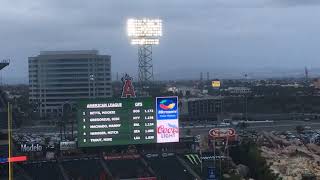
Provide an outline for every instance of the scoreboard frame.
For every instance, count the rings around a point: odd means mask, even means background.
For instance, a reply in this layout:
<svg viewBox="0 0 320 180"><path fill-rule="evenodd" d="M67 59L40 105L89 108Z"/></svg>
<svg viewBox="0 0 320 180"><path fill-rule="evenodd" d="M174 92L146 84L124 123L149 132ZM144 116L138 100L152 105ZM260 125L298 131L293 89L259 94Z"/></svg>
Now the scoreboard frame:
<svg viewBox="0 0 320 180"><path fill-rule="evenodd" d="M144 97L142 98L110 98L102 99L82 100L78 102L78 111L77 115L78 127L78 147L87 147L110 146L117 145L140 144L147 144L156 143L156 130L155 105L153 97ZM96 138L92 138L92 132L101 132L106 131L107 133L109 127L105 128L97 128L98 131L93 130L90 128L92 124L102 124L100 123L91 123L90 120L98 116L88 115L83 115L84 110L87 114L87 112L104 111L116 111L115 115L119 116L119 120L115 121L121 124L119 129L115 128L109 128L112 129L117 129L114 131L118 131L119 136L107 134L101 135L102 136L97 135ZM133 111L134 107L130 108L133 104L134 106L139 105L134 103L141 103L142 101L142 106L141 111L136 116L143 116L147 114L149 116L153 116L152 123L153 121L153 132L148 133L144 130L151 130L145 127L147 126L139 127L136 128L140 130L145 131L140 133L145 135L139 137L147 138L146 133L149 137L154 136L153 139L136 139L138 140L131 139L134 135L134 127L132 124L134 120L130 118L134 115ZM92 111L88 110L87 105L90 104L110 104L113 103L122 103L122 107L116 110L116 107L92 108ZM109 136L109 135L113 137L112 141L91 142L90 143L91 139L96 139L103 138L103 136ZM147 119L141 118L141 122L150 123L151 119ZM111 122L105 122L105 124L109 126ZM149 109L152 109L152 112L145 112ZM143 105L146 104L146 106Z"/></svg>

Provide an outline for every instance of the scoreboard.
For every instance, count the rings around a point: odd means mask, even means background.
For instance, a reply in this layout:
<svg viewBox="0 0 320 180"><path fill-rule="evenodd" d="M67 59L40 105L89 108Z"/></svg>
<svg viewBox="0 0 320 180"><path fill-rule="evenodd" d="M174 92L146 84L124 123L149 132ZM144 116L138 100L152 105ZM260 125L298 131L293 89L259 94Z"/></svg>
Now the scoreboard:
<svg viewBox="0 0 320 180"><path fill-rule="evenodd" d="M101 101L84 101L79 103L80 109L78 116L78 143L79 147L113 145L135 144L156 143L156 131L155 108L154 102L152 98L137 98L133 99L127 98L129 99L108 99Z"/></svg>
<svg viewBox="0 0 320 180"><path fill-rule="evenodd" d="M178 97L161 97L153 98L149 97L147 98L126 98L114 99L110 98L97 100L85 100L78 103L78 147L89 147L113 145L142 144L151 143L156 143L179 142L178 104Z"/></svg>

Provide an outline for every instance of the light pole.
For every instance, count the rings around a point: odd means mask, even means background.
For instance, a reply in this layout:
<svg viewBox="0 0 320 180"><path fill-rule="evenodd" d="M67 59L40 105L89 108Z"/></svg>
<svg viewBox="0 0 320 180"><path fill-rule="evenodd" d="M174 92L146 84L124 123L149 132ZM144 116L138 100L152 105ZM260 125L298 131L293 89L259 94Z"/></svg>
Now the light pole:
<svg viewBox="0 0 320 180"><path fill-rule="evenodd" d="M132 45L138 45L138 59L139 63L138 68L138 78L141 89L145 86L153 82L154 78L153 74L152 51L152 45L159 45L159 39L162 35L162 19L155 19L143 18L141 19L127 19L127 28L128 36L130 37Z"/></svg>

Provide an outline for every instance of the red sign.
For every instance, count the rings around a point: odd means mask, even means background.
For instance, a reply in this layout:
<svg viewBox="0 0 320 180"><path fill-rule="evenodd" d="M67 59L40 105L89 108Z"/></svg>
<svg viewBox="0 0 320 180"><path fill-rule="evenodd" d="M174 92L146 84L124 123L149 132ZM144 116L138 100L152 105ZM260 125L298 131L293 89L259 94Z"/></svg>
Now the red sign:
<svg viewBox="0 0 320 180"><path fill-rule="evenodd" d="M26 161L27 160L27 156L15 156L17 157L5 158L0 158L0 164L10 162L17 162Z"/></svg>
<svg viewBox="0 0 320 180"><path fill-rule="evenodd" d="M9 160L9 162L17 162L26 161L27 160L27 156L19 156L15 157L11 157Z"/></svg>
<svg viewBox="0 0 320 180"><path fill-rule="evenodd" d="M141 177L143 178L138 178L138 180L157 180L157 178L155 177Z"/></svg>
<svg viewBox="0 0 320 180"><path fill-rule="evenodd" d="M225 138L234 137L236 134L235 130L232 128L214 128L216 129L212 129L209 131L209 135L214 138Z"/></svg>
<svg viewBox="0 0 320 180"><path fill-rule="evenodd" d="M130 98L136 97L134 89L132 82L132 78L127 74L121 79L123 83L122 94L122 96L120 97L125 98L132 97Z"/></svg>

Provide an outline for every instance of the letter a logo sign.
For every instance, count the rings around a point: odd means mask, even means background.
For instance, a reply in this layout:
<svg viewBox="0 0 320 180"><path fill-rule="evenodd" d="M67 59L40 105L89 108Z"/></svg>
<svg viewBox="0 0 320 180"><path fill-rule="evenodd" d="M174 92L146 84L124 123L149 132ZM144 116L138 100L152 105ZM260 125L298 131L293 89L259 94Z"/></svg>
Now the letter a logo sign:
<svg viewBox="0 0 320 180"><path fill-rule="evenodd" d="M130 98L136 97L134 89L132 82L132 78L127 74L125 74L125 76L121 79L123 83L122 94L121 98L125 98L132 97Z"/></svg>

